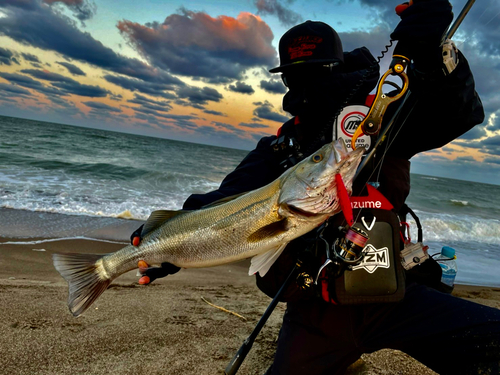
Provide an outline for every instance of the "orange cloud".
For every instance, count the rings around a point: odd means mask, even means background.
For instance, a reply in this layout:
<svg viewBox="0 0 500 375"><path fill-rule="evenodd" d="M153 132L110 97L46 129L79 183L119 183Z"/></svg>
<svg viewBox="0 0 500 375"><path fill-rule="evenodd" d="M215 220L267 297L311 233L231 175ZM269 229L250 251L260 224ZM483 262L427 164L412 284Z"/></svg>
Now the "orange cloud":
<svg viewBox="0 0 500 375"><path fill-rule="evenodd" d="M142 25L138 23L125 20L118 22L117 26L119 30L130 42L152 65L169 71L174 74L215 79L234 79L240 77L243 72L249 68L265 66L272 66L276 60L276 49L271 45L274 37L270 28L260 17L247 12L240 13L237 18L222 15L214 18L203 12L194 12L183 9L180 14L169 15L162 24L155 22Z"/></svg>

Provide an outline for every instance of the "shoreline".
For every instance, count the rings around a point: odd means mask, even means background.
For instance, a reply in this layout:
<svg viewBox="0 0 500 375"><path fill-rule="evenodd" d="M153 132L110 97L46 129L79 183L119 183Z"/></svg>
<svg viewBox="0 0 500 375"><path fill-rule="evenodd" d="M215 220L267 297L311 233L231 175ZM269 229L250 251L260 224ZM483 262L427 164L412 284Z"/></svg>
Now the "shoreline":
<svg viewBox="0 0 500 375"><path fill-rule="evenodd" d="M4 242L7 237L10 241L45 240L58 239L62 238L75 239L83 238L91 240L105 240L121 242L128 242L130 235L145 221L134 219L128 219L100 216L81 215L58 213L39 211L32 211L9 208L0 208L0 216L2 219L2 224L0 227L0 242Z"/></svg>
<svg viewBox="0 0 500 375"><path fill-rule="evenodd" d="M156 281L149 286L139 286L135 271L128 272L114 281L106 292L80 317L74 318L67 309L67 285L52 266L51 254L60 252L107 253L120 249L124 244L80 239L63 239L44 243L11 244L5 243L15 239L0 236L0 329L4 332L0 345L0 366L6 374L60 374L91 373L96 375L145 373L156 374L221 374L243 342L250 334L271 300L257 289L253 277L248 276L248 262L241 262L212 268L186 269L176 274ZM402 352L387 349L365 355L349 368L349 375L380 375L389 373L426 375L435 373ZM285 304L280 303L259 335L238 373L242 375L264 374L272 361ZM500 288L477 286L457 285L454 292L456 296L500 309ZM217 309L201 299L243 316L246 320Z"/></svg>
<svg viewBox="0 0 500 375"><path fill-rule="evenodd" d="M131 234L145 222L141 220L110 217L31 211L9 208L0 208L0 215L2 222L0 229L0 244L8 241L14 244L37 244L67 240L74 240L97 241L121 244L129 243ZM459 273L457 283L461 285L500 288L500 279L495 267L499 260L491 259L492 263L487 260L473 260L469 258L462 258L464 264L468 265L468 269L459 267ZM428 245L433 245L432 241L428 241ZM474 261L479 263L470 263Z"/></svg>

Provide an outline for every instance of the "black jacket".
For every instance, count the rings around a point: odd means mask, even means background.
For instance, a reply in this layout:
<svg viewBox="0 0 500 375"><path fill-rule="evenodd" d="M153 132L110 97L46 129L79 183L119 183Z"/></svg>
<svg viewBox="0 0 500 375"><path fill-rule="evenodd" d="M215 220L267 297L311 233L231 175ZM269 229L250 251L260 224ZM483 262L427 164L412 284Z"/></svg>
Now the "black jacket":
<svg viewBox="0 0 500 375"><path fill-rule="evenodd" d="M474 80L467 61L460 53L460 63L451 75L439 77L422 77L409 70L411 97L397 118L406 120L401 128L397 122L385 143L388 148L379 172L372 174L378 176L379 189L393 204L397 213L410 192L410 158L420 152L441 147L463 134L484 120L483 106L475 89ZM254 150L250 152L238 166L222 182L219 189L209 193L191 195L184 204L184 209L197 209L218 199L259 188L275 180L283 172L270 144L278 137L270 136L261 139ZM298 138L302 150L307 150L309 154L331 140L332 129L324 115L315 113L309 117L301 115L298 125L295 119L286 122L281 129L281 135L289 135ZM257 285L267 294L272 295L276 288L287 274L294 261L295 253L300 251L303 238L292 242L268 273L264 279L257 277ZM346 66L353 66L358 70L368 69L375 61L365 48L346 54ZM378 78L370 77L362 89L351 99L350 104L359 104L372 89ZM366 182L374 180L367 177L374 171L367 168L366 172L357 179L354 192L359 191ZM395 102L390 105L384 117L384 122L388 121L399 104ZM325 129L322 140L317 144L317 133ZM383 152L377 152L376 163ZM325 119L318 125L318 118ZM332 114L332 107L327 110Z"/></svg>
<svg viewBox="0 0 500 375"><path fill-rule="evenodd" d="M386 154L390 157L385 159L382 168L380 188L386 197L398 208L403 202L409 191L409 159L417 153L441 147L463 134L484 120L484 113L481 101L475 90L475 83L467 61L460 53L460 63L450 76L426 80L410 71L410 89L412 93L410 100L400 114L399 119L408 118L395 137L392 133L386 144L391 144ZM192 194L184 204L184 209L197 209L216 200L243 192L254 190L276 179L283 172L279 168L273 151L270 146L277 136L269 136L261 139L254 150L247 155L234 171L227 175L217 190L206 194ZM367 67L376 60L365 57L367 50L363 48L346 54L346 65L354 65L358 68ZM312 128L317 129L318 125L306 120L299 124L301 133L309 135ZM283 125L281 133L295 134L293 118ZM384 117L385 121L389 120L398 105L398 101L390 105ZM373 87L368 86L351 104L359 103ZM300 143L302 149L307 150L312 137ZM311 153L332 139L325 138ZM324 134L332 134L330 127ZM390 186L395 184L399 185L396 189ZM355 52L363 49L362 55ZM415 106L408 117L409 109ZM398 193L402 188L404 193ZM355 62L360 59L363 63Z"/></svg>

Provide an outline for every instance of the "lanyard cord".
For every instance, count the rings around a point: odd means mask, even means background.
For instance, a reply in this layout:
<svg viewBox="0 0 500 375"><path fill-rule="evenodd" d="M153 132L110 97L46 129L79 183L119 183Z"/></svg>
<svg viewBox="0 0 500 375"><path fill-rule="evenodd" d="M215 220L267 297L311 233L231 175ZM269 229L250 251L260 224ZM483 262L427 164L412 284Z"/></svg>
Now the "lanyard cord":
<svg viewBox="0 0 500 375"><path fill-rule="evenodd" d="M350 101L358 91L369 76L374 73L379 66L380 61L385 55L393 44L393 40L390 40L390 44L386 45L384 50L381 51L381 55L377 57L377 61L372 65L366 69L366 71L357 83L351 90L343 102L339 107L335 113L327 123L317 135L315 139L311 142L308 148L304 151L304 155L308 155L317 150L321 145L321 141L327 130L332 129L333 125L337 121L338 117L344 108L348 105Z"/></svg>

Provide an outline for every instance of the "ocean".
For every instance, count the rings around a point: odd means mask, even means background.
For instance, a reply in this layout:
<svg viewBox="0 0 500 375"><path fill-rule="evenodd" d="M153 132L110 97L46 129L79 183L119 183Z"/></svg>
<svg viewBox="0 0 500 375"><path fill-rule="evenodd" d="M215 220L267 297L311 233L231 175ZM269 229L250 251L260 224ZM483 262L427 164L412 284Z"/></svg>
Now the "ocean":
<svg viewBox="0 0 500 375"><path fill-rule="evenodd" d="M246 151L94 129L0 116L0 237L37 242L41 238L93 237L98 227L128 220L132 229L138 226L134 220L146 220L151 211L161 209L180 209L184 201L190 194L207 192L216 189L224 177L237 166L247 153ZM412 190L407 202L419 217L424 229L424 243L429 246L431 255L439 252L442 246L447 245L456 249L458 266L457 283L476 285L500 286L500 186L412 174ZM410 219L412 237L416 238L416 224Z"/></svg>

